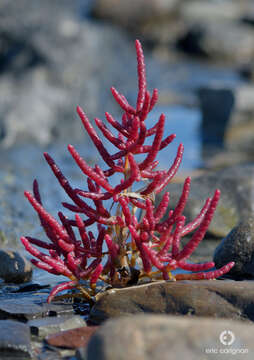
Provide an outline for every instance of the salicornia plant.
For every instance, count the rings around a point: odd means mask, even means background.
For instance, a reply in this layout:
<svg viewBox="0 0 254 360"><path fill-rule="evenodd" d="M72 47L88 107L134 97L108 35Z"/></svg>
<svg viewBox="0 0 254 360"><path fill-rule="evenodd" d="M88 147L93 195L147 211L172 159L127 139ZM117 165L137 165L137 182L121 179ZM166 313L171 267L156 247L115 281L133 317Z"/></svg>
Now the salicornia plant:
<svg viewBox="0 0 254 360"><path fill-rule="evenodd" d="M61 212L58 213L59 220L57 220L45 210L42 204L37 181L34 181L33 194L26 191L25 195L38 214L42 226L50 242L30 237L22 237L21 240L27 251L36 258L31 260L34 265L53 274L66 276L70 280L54 287L48 298L49 303L56 294L63 290L75 288L89 301L97 292L96 284L99 280L114 287L122 287L138 283L140 278L157 279L211 279L221 276L230 270L235 263L231 262L217 270L212 270L214 263L191 264L186 261L203 238L211 221L221 193L217 189L212 198L208 198L199 214L192 222L185 224L185 218L182 214L189 194L191 178L187 178L184 183L182 193L175 209L167 212L170 196L169 192L165 192L159 204L155 206L155 197L167 186L178 170L183 154L183 144L179 145L177 153L172 165L168 170L156 170L158 163L156 159L157 154L171 143L176 135L170 135L163 139L165 115L161 114L157 123L148 130L145 121L158 99L158 92L155 88L151 96L147 89L144 56L140 42L136 39L138 90L136 106L131 106L125 97L114 88L111 88L112 95L123 111L121 122L117 121L112 115L106 112L105 116L110 128L101 120L95 117L95 123L101 134L100 136L82 109L78 107L77 112L89 136L106 165L104 169L97 165L93 167L86 162L72 145L68 145L68 150L80 169L87 176L87 189L74 189L48 153L43 154L58 181L73 203L63 203L63 206L76 214L71 220ZM110 141L118 149L111 155L104 146L103 137ZM181 237L196 229L186 246L180 246ZM172 271L177 268L192 271L191 273L172 275ZM112 186L111 176L119 174L119 184ZM88 230L90 226L97 227L96 233ZM40 252L34 245L48 252ZM145 141L153 138L149 144Z"/></svg>

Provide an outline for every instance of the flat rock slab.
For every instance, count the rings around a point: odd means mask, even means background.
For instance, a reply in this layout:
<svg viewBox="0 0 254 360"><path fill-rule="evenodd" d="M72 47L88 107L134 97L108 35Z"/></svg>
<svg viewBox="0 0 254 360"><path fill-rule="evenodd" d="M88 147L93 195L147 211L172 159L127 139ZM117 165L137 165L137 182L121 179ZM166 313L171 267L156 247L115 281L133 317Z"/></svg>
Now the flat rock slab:
<svg viewBox="0 0 254 360"><path fill-rule="evenodd" d="M74 349L82 347L85 347L89 341L92 335L97 331L98 327L99 326L91 326L87 327L82 327L70 330L63 331L59 333L51 335L50 335L46 338L46 342L50 345L52 346L65 348Z"/></svg>
<svg viewBox="0 0 254 360"><path fill-rule="evenodd" d="M87 347L87 352L82 359L91 360L128 360L132 359L141 360L171 360L186 359L191 360L222 359L243 359L248 360L253 359L254 348L253 335L254 325L231 320L204 318L191 318L175 316L151 315L136 315L122 318L109 320L103 325L102 325L91 339Z"/></svg>
<svg viewBox="0 0 254 360"><path fill-rule="evenodd" d="M36 302L36 296L24 297L21 296L16 298L6 299L5 300L1 299L0 304L0 319L17 319L26 321L27 320L49 316L53 316L70 314L74 314L73 306L69 304L51 304Z"/></svg>
<svg viewBox="0 0 254 360"><path fill-rule="evenodd" d="M90 320L97 325L107 319L125 315L144 313L150 313L180 315L187 315L211 317L237 319L245 321L254 321L254 281L214 280L202 280L200 281L182 281L170 282L162 281L121 289L113 289L108 291L103 295L98 300L91 310L90 315Z"/></svg>
<svg viewBox="0 0 254 360"><path fill-rule="evenodd" d="M11 359L13 355L18 358L24 358L21 356L31 357L30 331L27 325L17 321L7 320L0 320L0 349L1 359L7 357L5 358Z"/></svg>
<svg viewBox="0 0 254 360"><path fill-rule="evenodd" d="M27 323L31 330L32 334L40 337L44 337L50 334L57 333L60 331L69 330L69 329L78 328L82 326L84 327L86 326L86 322L85 321L81 316L77 315L76 315L71 316L49 317L31 320Z"/></svg>

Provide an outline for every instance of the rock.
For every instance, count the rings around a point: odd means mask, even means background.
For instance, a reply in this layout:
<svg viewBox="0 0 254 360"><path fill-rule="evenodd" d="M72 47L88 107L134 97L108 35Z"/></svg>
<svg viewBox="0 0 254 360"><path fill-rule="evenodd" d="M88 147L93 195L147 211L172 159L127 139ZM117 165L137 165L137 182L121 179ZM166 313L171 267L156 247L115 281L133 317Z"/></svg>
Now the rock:
<svg viewBox="0 0 254 360"><path fill-rule="evenodd" d="M59 333L51 335L46 338L46 342L51 346L67 348L72 348L77 349L75 348L85 347L89 341L92 335L97 331L98 327L99 326L90 326L88 327L82 327L70 330L62 331Z"/></svg>
<svg viewBox="0 0 254 360"><path fill-rule="evenodd" d="M240 67L243 65L251 63L253 60L254 42L253 37L253 30L249 25L227 21L218 21L214 18L213 21L206 22L204 19L200 19L197 23L191 23L176 41L183 51L189 54L199 55L196 51L191 53L190 49L199 49L199 53L211 60L215 60L232 65ZM199 29L199 36L190 36L195 33L196 29ZM192 38L193 43L191 48L190 45L186 40ZM186 43L189 44L187 48L182 45Z"/></svg>
<svg viewBox="0 0 254 360"><path fill-rule="evenodd" d="M201 21L210 22L215 20L218 21L235 21L239 19L243 15L245 11L246 6L244 3L241 7L238 2L230 0L223 0L219 2L206 0L195 0L193 1L183 2L180 11L180 16L186 21L192 23L197 23Z"/></svg>
<svg viewBox="0 0 254 360"><path fill-rule="evenodd" d="M202 143L203 147L206 146L211 146L223 147L224 139L225 134L227 127L234 105L234 95L231 89L222 88L214 87L209 87L207 88L201 88L198 93L201 107L202 116L201 133Z"/></svg>
<svg viewBox="0 0 254 360"><path fill-rule="evenodd" d="M252 202L254 167L252 164L247 164L243 165L237 165L215 172L209 174L205 174L197 178L193 179L191 186L190 195L185 208L184 214L187 218L187 221L193 220L200 211L207 197L212 196L215 189L220 189L221 193L221 197L212 221L209 227L209 233L215 236L222 237L226 236L236 224L252 214L253 210L253 200ZM170 208L175 208L180 196L182 189L182 185L172 183L164 190L170 192L171 196L170 203ZM162 195L162 193L157 197L157 201L159 201Z"/></svg>
<svg viewBox="0 0 254 360"><path fill-rule="evenodd" d="M22 283L30 281L32 277L32 265L27 259L17 252L5 250L0 250L0 278L4 279L5 282L16 283Z"/></svg>
<svg viewBox="0 0 254 360"><path fill-rule="evenodd" d="M254 304L253 300L254 292L254 282L248 281L237 282L231 280L227 281L213 280L215 281L204 280L199 281L184 281L168 282L162 281L121 289L113 289L108 291L100 297L91 310L90 315L90 320L96 324L100 323L110 318L126 315L145 313L150 313L193 316L204 316L220 318L227 318L245 321L254 321Z"/></svg>
<svg viewBox="0 0 254 360"><path fill-rule="evenodd" d="M236 321L202 318L198 319L156 315L136 315L107 321L96 333L91 339L88 345L87 352L87 360L91 360L95 359L100 360L127 360L131 359L146 360L165 360L188 359L202 360L212 358L221 359L225 358L225 354L234 354L240 359L242 354L244 359L251 359L254 349L252 333L254 325L242 324ZM229 337L223 337L224 334Z"/></svg>
<svg viewBox="0 0 254 360"><path fill-rule="evenodd" d="M31 332L34 335L41 337L41 338L46 336L47 335L56 333L64 331L71 329L78 328L82 326L86 326L86 322L85 321L82 317L77 315L75 316L70 316L64 315L66 316L54 317L48 317L39 319L29 320L27 324L30 326Z"/></svg>
<svg viewBox="0 0 254 360"><path fill-rule="evenodd" d="M105 111L111 111L116 108L115 103L108 89L113 85L117 88L125 82L125 90L131 92L136 90L135 52L134 46L130 47L129 40L120 30L116 31L112 26L104 24L96 24L77 17L75 6L65 1L59 6L58 0L40 2L35 0L31 7L29 0L20 0L18 7L6 0L0 3L0 35L4 42L3 48L7 51L1 52L0 63L0 90L1 94L0 105L0 135L3 142L7 147L19 143L37 142L43 144L47 144L58 139L80 140L84 136L80 129L80 122L75 114L75 108L77 104L84 106L88 116L104 116ZM126 72L126 58L128 64L133 70ZM100 56L103 48L103 57Z"/></svg>
<svg viewBox="0 0 254 360"><path fill-rule="evenodd" d="M48 316L67 315L73 314L74 312L72 305L68 304L46 304L46 296L32 295L28 296L20 294L18 297L16 293L15 298L3 299L1 297L0 306L0 319L18 319L23 321L27 321L32 319L44 317Z"/></svg>
<svg viewBox="0 0 254 360"><path fill-rule="evenodd" d="M250 277L253 278L254 276L254 217L249 217L251 218L246 219L241 222L234 228L231 231L222 241L218 246L215 251L214 256L214 260L216 267L220 267L227 263L229 258L230 260L235 262L235 266L231 270L229 273L232 276L246 278Z"/></svg>
<svg viewBox="0 0 254 360"><path fill-rule="evenodd" d="M2 359L20 358L25 359L32 357L31 347L30 340L30 331L27 325L17 321L7 320L0 320L0 350Z"/></svg>
<svg viewBox="0 0 254 360"><path fill-rule="evenodd" d="M126 27L130 29L136 29L140 26L147 22L151 21L155 22L157 17L159 19L163 18L168 17L173 15L177 7L179 1L173 0L163 0L159 1L155 0L137 0L133 2L131 6L123 0L97 0L94 2L93 15L96 17L103 19L109 20L122 26Z"/></svg>

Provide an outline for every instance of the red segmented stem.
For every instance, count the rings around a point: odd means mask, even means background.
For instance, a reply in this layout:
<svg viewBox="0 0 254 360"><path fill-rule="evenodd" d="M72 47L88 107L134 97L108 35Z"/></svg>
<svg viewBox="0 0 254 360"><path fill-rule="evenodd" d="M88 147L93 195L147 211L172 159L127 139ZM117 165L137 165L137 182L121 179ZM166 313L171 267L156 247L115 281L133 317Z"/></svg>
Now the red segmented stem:
<svg viewBox="0 0 254 360"><path fill-rule="evenodd" d="M125 144L123 144L123 143L120 139L115 137L111 132L101 120L97 118L94 119L97 126L106 138L113 144L120 149L124 149L125 148Z"/></svg>
<svg viewBox="0 0 254 360"><path fill-rule="evenodd" d="M144 105L146 89L146 78L145 67L144 56L141 44L137 39L135 43L136 47L137 59L138 80L138 87L139 89L137 99L137 107L136 105L137 113L141 111Z"/></svg>
<svg viewBox="0 0 254 360"><path fill-rule="evenodd" d="M42 261L41 261L34 259L32 259L30 260L32 264L40 269L44 270L55 275L60 275L54 268L47 264Z"/></svg>
<svg viewBox="0 0 254 360"><path fill-rule="evenodd" d="M155 192L156 192L156 194L160 192L165 188L176 173L181 163L184 149L183 144L180 144L178 148L177 154L173 164L168 171L167 174L160 184L157 188Z"/></svg>
<svg viewBox="0 0 254 360"><path fill-rule="evenodd" d="M93 288L99 278L99 277L101 274L103 269L103 265L101 264L99 264L96 268L92 274L90 278L90 286Z"/></svg>
<svg viewBox="0 0 254 360"><path fill-rule="evenodd" d="M127 226L131 224L132 219L130 210L128 206L128 202L126 198L127 197L120 197L119 200L120 205L121 203L122 210L125 218L125 222Z"/></svg>
<svg viewBox="0 0 254 360"><path fill-rule="evenodd" d="M178 280L200 280L207 279L205 280L215 279L222 276L230 271L235 264L234 262L230 262L218 270L217 270L206 272L197 273L189 274L179 274L175 275L175 279Z"/></svg>
<svg viewBox="0 0 254 360"><path fill-rule="evenodd" d="M105 235L105 240L111 257L113 261L115 259L116 259L118 254L118 250L117 246L113 241L110 235L108 234Z"/></svg>
<svg viewBox="0 0 254 360"><path fill-rule="evenodd" d="M146 189L141 192L141 195L147 195L151 193L156 189L158 185L160 180L161 180L162 176L159 172L154 178L154 180L148 185Z"/></svg>
<svg viewBox="0 0 254 360"><path fill-rule="evenodd" d="M127 147L129 142L133 142L137 141L139 134L140 121L138 117L136 116L135 116L132 122L132 124L130 133L127 144Z"/></svg>
<svg viewBox="0 0 254 360"><path fill-rule="evenodd" d="M145 209L144 210L146 209L146 205L145 203L134 198L131 198L130 196L130 202L135 206L141 209Z"/></svg>
<svg viewBox="0 0 254 360"><path fill-rule="evenodd" d="M56 295L60 292L65 290L69 290L77 286L78 284L78 282L76 281L68 281L70 282L65 282L61 284L55 286L50 293L49 298L48 296L47 302L50 303Z"/></svg>
<svg viewBox="0 0 254 360"><path fill-rule="evenodd" d="M160 270L163 270L164 266L164 264L160 261L156 255L155 251L151 250L148 245L144 243L142 243L142 246L147 256L150 260L153 265Z"/></svg>
<svg viewBox="0 0 254 360"><path fill-rule="evenodd" d="M187 202L190 190L191 178L189 177L188 176L185 180L183 187L182 193L177 205L173 213L173 218L175 219L182 215L183 210L184 210L186 203Z"/></svg>
<svg viewBox="0 0 254 360"><path fill-rule="evenodd" d="M209 208L211 201L211 200L212 199L208 198L205 203L205 204L196 218L191 222L185 226L184 227L182 231L182 237L184 236L190 232L194 230L200 225L203 220L206 213Z"/></svg>
<svg viewBox="0 0 254 360"><path fill-rule="evenodd" d="M57 221L56 221L54 217L47 212L40 203L38 203L36 199L27 191L25 191L24 194L38 214L42 217L45 222L49 224L56 233L57 233L59 237L67 241L69 241L69 236L67 233Z"/></svg>
<svg viewBox="0 0 254 360"><path fill-rule="evenodd" d="M172 257L174 258L178 255L179 251L181 235L181 232L183 228L185 221L186 218L183 215L176 220L176 227L173 235L172 252Z"/></svg>
<svg viewBox="0 0 254 360"><path fill-rule="evenodd" d="M28 237L28 235L26 238L30 243L45 249L49 249L56 250L56 245L54 244L47 243L38 239L32 237Z"/></svg>
<svg viewBox="0 0 254 360"><path fill-rule="evenodd" d="M85 249L85 250L90 251L90 243L86 230L86 228L82 219L77 213L75 216L76 222L83 245Z"/></svg>
<svg viewBox="0 0 254 360"><path fill-rule="evenodd" d="M150 103L150 107L149 112L151 112L158 100L158 89L154 89L153 92Z"/></svg>
<svg viewBox="0 0 254 360"><path fill-rule="evenodd" d="M68 145L68 149L74 159L84 174L91 178L92 179L99 185L106 189L107 191L112 193L113 191L113 189L107 181L103 178L87 164L85 160L83 159L72 145Z"/></svg>
<svg viewBox="0 0 254 360"><path fill-rule="evenodd" d="M126 137L129 137L129 134L127 130L118 122L114 119L112 115L107 112L105 112L105 115L108 122L117 130L123 135Z"/></svg>
<svg viewBox="0 0 254 360"><path fill-rule="evenodd" d="M124 97L113 87L111 87L111 92L116 101L125 112L133 114L136 114L136 110L130 105L128 103Z"/></svg>
<svg viewBox="0 0 254 360"><path fill-rule="evenodd" d="M51 266L55 271L68 277L72 275L72 274L67 268L64 264L63 261L58 261L47 255L41 252L34 247L30 244L28 239L24 237L21 237L21 240L26 250L32 255L36 257L40 260Z"/></svg>
<svg viewBox="0 0 254 360"><path fill-rule="evenodd" d="M169 192L165 192L163 196L161 201L157 207L156 211L155 212L155 220L157 224L164 215L166 211L169 204L170 197L170 193Z"/></svg>
<svg viewBox="0 0 254 360"><path fill-rule="evenodd" d="M209 226L211 221L217 205L220 197L220 191L216 190L213 197L209 207L200 226L194 234L191 239L185 246L181 252L180 252L176 258L178 260L183 260L189 257L191 253L195 250L198 245L203 238Z"/></svg>
<svg viewBox="0 0 254 360"><path fill-rule="evenodd" d="M187 263L184 261L178 261L177 263L178 267L179 267L184 270L191 271L195 271L193 272L200 271L205 271L214 267L215 266L214 262L208 262L200 264L197 264Z"/></svg>
<svg viewBox="0 0 254 360"><path fill-rule="evenodd" d="M117 194L130 187L135 181L139 181L140 177L140 172L137 164L136 163L132 154L130 154L129 153L128 158L130 165L130 174L129 178L128 178L120 184L115 187L114 190L114 194Z"/></svg>
<svg viewBox="0 0 254 360"><path fill-rule="evenodd" d="M80 278L85 279L91 274L99 264L101 261L101 259L99 258L95 259L94 259L90 265L85 270L80 272Z"/></svg>
<svg viewBox="0 0 254 360"><path fill-rule="evenodd" d="M152 145L151 150L148 155L146 159L139 165L140 170L143 170L147 168L155 159L157 155L160 148L161 143L163 135L164 129L165 119L165 115L163 114L162 113L159 119L156 134Z"/></svg>
<svg viewBox="0 0 254 360"><path fill-rule="evenodd" d="M98 136L96 132L90 122L88 118L80 106L77 107L77 112L87 132L94 144L100 154L105 162L111 167L114 167L114 162L110 159L110 155L109 154L103 145L102 142Z"/></svg>
<svg viewBox="0 0 254 360"><path fill-rule="evenodd" d="M154 208L154 207L152 203L151 199L147 198L149 199L146 199L146 216L150 227L150 231L153 231L155 228L155 220L153 212Z"/></svg>
<svg viewBox="0 0 254 360"><path fill-rule="evenodd" d="M140 115L140 120L143 121L145 120L147 116L150 111L150 95L149 91L146 91L145 95L145 99L141 114Z"/></svg>

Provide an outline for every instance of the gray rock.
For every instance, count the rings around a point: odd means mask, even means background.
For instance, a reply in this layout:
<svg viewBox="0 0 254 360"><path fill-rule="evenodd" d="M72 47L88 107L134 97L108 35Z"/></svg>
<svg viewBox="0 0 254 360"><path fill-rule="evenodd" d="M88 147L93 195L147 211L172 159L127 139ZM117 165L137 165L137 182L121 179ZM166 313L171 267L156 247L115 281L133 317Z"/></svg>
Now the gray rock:
<svg viewBox="0 0 254 360"><path fill-rule="evenodd" d="M201 106L202 117L201 130L201 135L203 147L205 146L214 145L222 147L224 142L224 138L227 127L234 105L234 95L232 90L230 89L214 87L209 87L207 88L201 88L198 93Z"/></svg>
<svg viewBox="0 0 254 360"><path fill-rule="evenodd" d="M199 281L186 281L166 282L162 281L121 289L113 289L108 291L100 297L91 310L90 315L90 320L97 324L102 322L110 318L126 315L148 313L194 316L204 316L220 318L226 318L247 321L254 321L254 304L253 300L254 292L254 282L248 281L243 281L239 282L233 281L226 281L215 280L213 281L205 280Z"/></svg>
<svg viewBox="0 0 254 360"><path fill-rule="evenodd" d="M14 358L24 358L22 357L28 358L32 357L31 351L30 336L30 330L27 325L17 321L7 320L0 320L0 348L1 358L5 359L5 358L9 359Z"/></svg>
<svg viewBox="0 0 254 360"><path fill-rule="evenodd" d="M32 266L30 262L24 257L20 253L12 251L4 250L0 250L0 278L4 279L5 282L16 283L21 283L30 281L32 277Z"/></svg>
<svg viewBox="0 0 254 360"><path fill-rule="evenodd" d="M132 6L131 6L123 0L95 0L93 7L93 12L94 16L111 21L132 30L137 29L145 23L150 21L155 22L157 18L160 19L163 17L168 17L174 14L178 4L178 1L174 0L164 0L160 1L152 0L138 0L132 3Z"/></svg>
<svg viewBox="0 0 254 360"><path fill-rule="evenodd" d="M96 333L91 339L88 345L87 352L87 360L127 360L131 359L146 360L174 360L179 359L202 360L214 358L217 359L224 359L227 354L234 359L233 353L238 358L252 359L254 349L252 332L254 325L242 324L236 321L205 318L195 319L169 316L149 315L136 315L107 321ZM227 338L222 338L225 331L230 331Z"/></svg>
<svg viewBox="0 0 254 360"><path fill-rule="evenodd" d="M80 316L76 315L77 316L68 316L52 317L48 317L40 319L29 320L27 324L30 326L31 332L32 334L40 337L44 337L50 334L52 334L58 332L76 328L86 326L86 323L84 319Z"/></svg>
<svg viewBox="0 0 254 360"><path fill-rule="evenodd" d="M254 278L254 218L252 217L241 222L234 228L231 231L222 241L215 250L214 256L214 260L216 267L220 267L227 263L229 258L230 260L235 262L235 266L231 270L229 274L233 276L246 278L247 277Z"/></svg>
<svg viewBox="0 0 254 360"><path fill-rule="evenodd" d="M209 232L215 236L226 236L236 224L252 214L254 210L253 205L253 188L254 166L251 164L233 166L216 172L205 174L193 180L191 186L190 194L184 213L188 221L193 220L200 211L207 197L211 197L215 189L220 189L221 193L221 197L212 221L209 228ZM175 208L182 190L182 185L178 184L171 184L165 189L171 193L170 208ZM158 202L162 195L161 193L158 197Z"/></svg>
<svg viewBox="0 0 254 360"><path fill-rule="evenodd" d="M113 84L117 87L124 82L128 92L136 87L135 55L134 46L130 47L129 42L121 31L117 31L111 26L103 24L99 25L86 20L81 21L74 10L75 5L69 6L67 0L60 4L59 0L41 2L36 0L31 7L29 0L21 0L17 6L5 0L0 3L0 34L3 38L6 51L1 59L3 64L0 74L0 90L1 94L0 105L0 132L5 146L10 146L18 142L22 143L32 141L47 144L58 138L82 139L84 134L80 131L80 122L70 120L76 117L75 108L77 104L83 105L89 116L103 116L105 111L111 111L116 108L114 101L108 90ZM125 72L127 63L133 71ZM103 57L100 55L103 48Z"/></svg>
<svg viewBox="0 0 254 360"><path fill-rule="evenodd" d="M67 315L73 314L74 312L72 305L68 304L46 304L46 297L41 298L37 295L31 296L21 295L17 296L16 294L15 298L1 299L0 304L0 319L20 319L26 321L32 319L44 317L48 316Z"/></svg>

